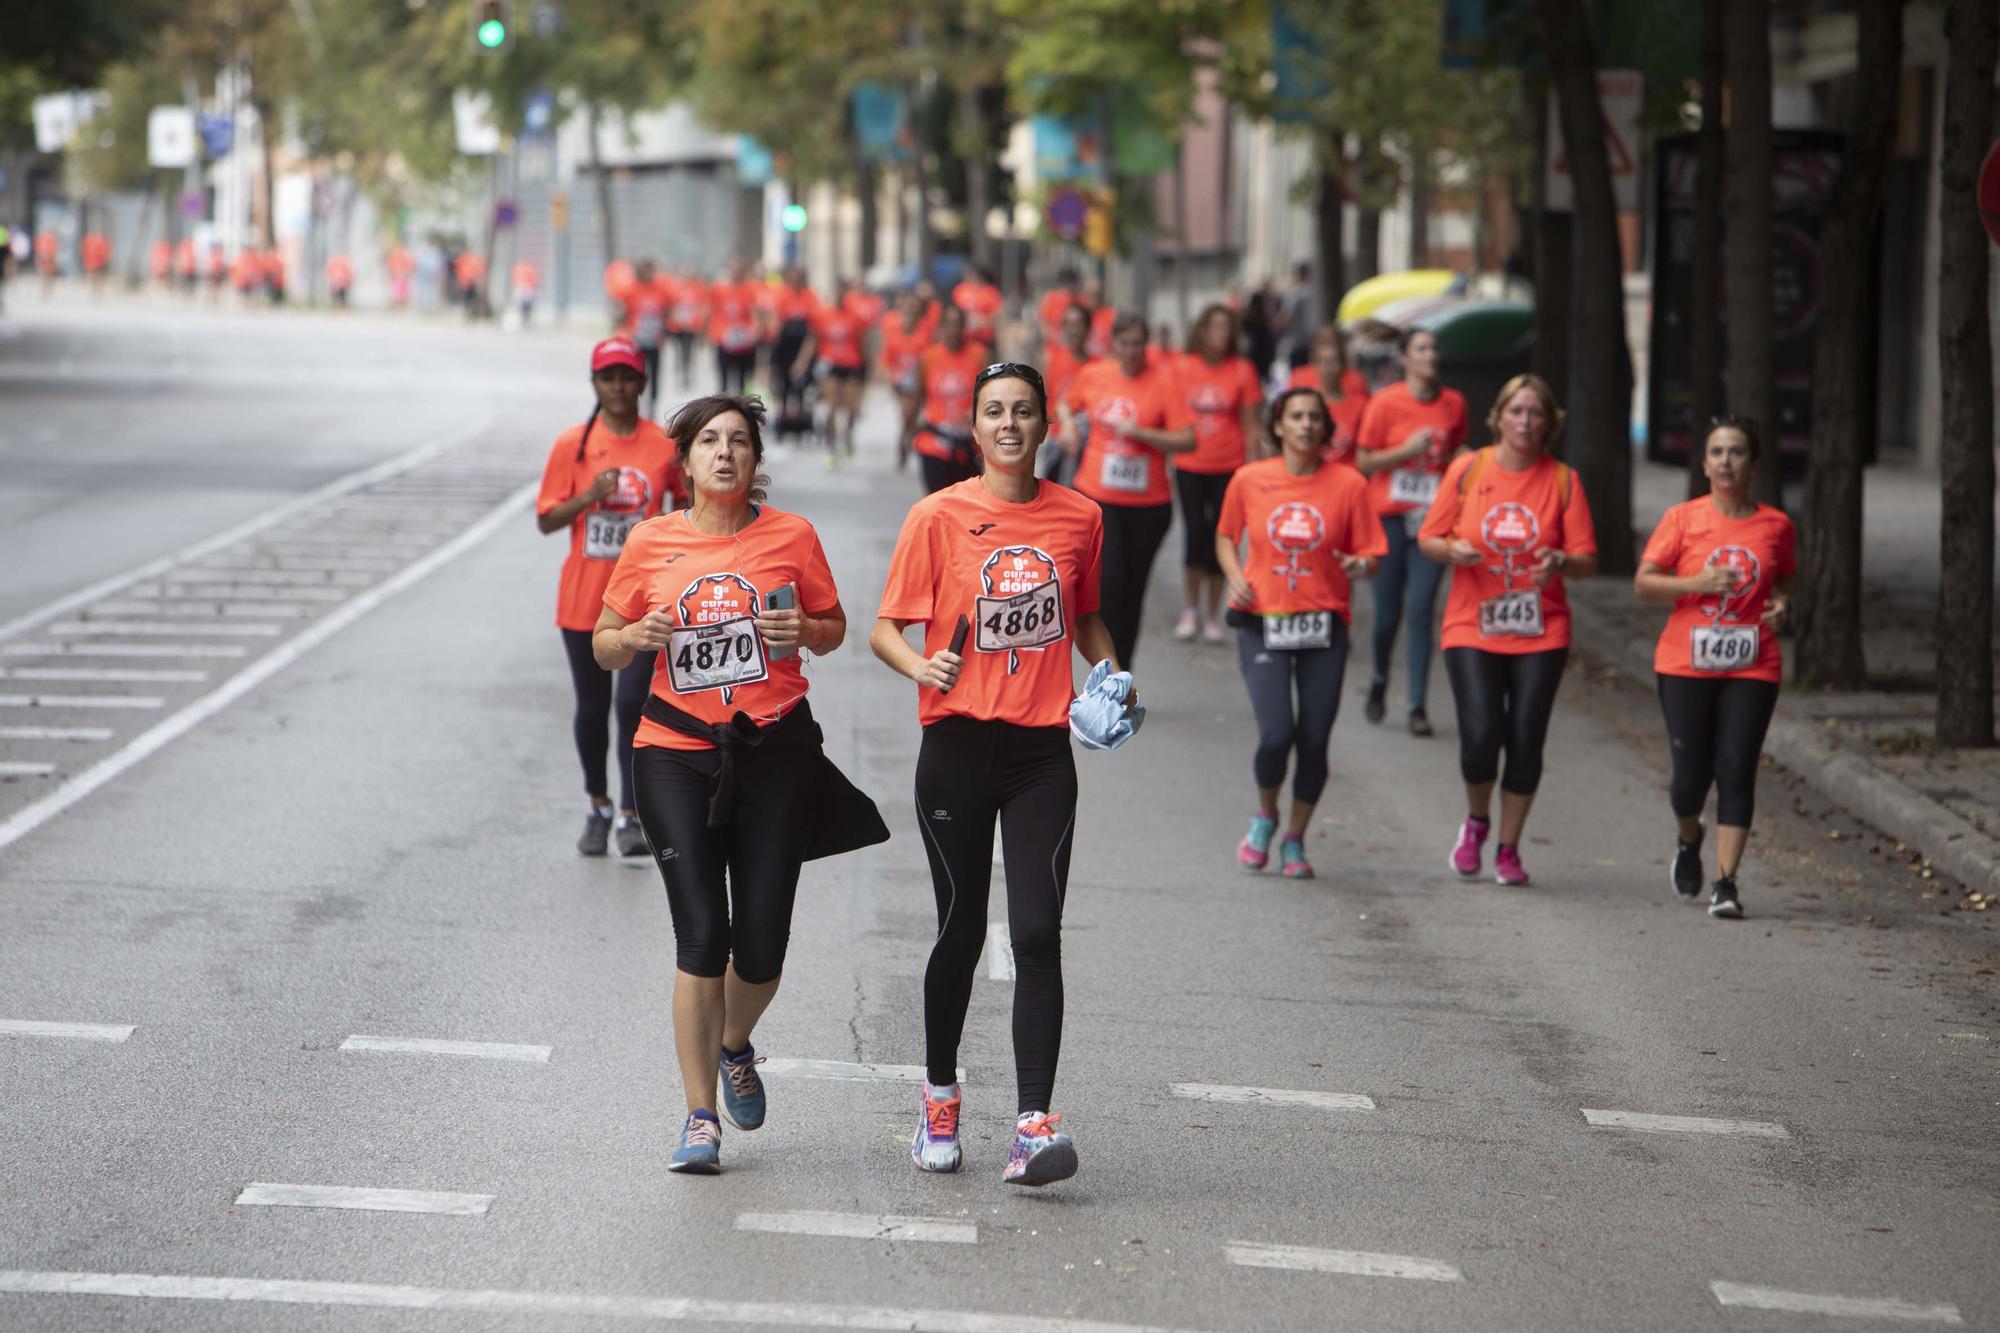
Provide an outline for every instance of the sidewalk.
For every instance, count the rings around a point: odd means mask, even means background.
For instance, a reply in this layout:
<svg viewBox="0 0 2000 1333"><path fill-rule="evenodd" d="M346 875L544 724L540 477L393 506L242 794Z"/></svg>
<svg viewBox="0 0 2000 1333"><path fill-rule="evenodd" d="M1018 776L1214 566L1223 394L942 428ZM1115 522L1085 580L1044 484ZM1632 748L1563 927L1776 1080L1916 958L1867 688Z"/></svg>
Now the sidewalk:
<svg viewBox="0 0 2000 1333"><path fill-rule="evenodd" d="M1956 877L1982 896L2000 893L2000 749L1940 752L1933 743L1939 500L1936 477L1879 466L1868 473L1864 541L1865 651L1874 690L1849 694L1807 692L1787 685L1767 739L1765 753L1854 815L1895 838L1913 863ZM1596 663L1649 686L1655 642L1664 619L1663 608L1639 603L1626 579L1605 578L1572 585L1578 651ZM1634 522L1642 543L1665 509L1685 496L1682 470L1639 461L1634 468ZM1786 644L1787 672L1792 666L1792 645Z"/></svg>

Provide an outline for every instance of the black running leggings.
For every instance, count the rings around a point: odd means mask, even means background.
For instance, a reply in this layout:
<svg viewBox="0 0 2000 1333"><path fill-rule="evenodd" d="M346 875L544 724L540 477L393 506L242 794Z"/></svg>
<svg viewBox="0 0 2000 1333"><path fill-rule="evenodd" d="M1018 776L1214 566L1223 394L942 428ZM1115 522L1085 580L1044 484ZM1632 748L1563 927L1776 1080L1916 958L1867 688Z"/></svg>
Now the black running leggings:
<svg viewBox="0 0 2000 1333"><path fill-rule="evenodd" d="M1132 506L1102 503L1103 529L1101 576L1101 616L1111 637L1120 667L1130 669L1133 663L1142 619L1144 598L1153 563L1172 522L1173 508L1171 502L1154 505Z"/></svg>
<svg viewBox="0 0 2000 1333"><path fill-rule="evenodd" d="M1183 527L1184 543L1183 564L1186 569L1199 571L1220 577L1221 571L1216 549L1216 533L1222 503L1232 472L1204 473L1176 469L1174 474Z"/></svg>
<svg viewBox="0 0 2000 1333"><path fill-rule="evenodd" d="M695 335L692 331L676 330L670 335L674 344L678 378L681 385L685 387L690 383L692 354Z"/></svg>
<svg viewBox="0 0 2000 1333"><path fill-rule="evenodd" d="M1238 665L1249 693L1258 728L1258 740L1253 760L1254 781L1261 791L1280 787L1294 748L1298 756L1293 780L1294 799L1309 806L1318 803L1327 779L1329 740L1337 712L1349 645L1348 627L1336 616L1328 648L1272 651L1264 647L1262 626L1238 629Z"/></svg>
<svg viewBox="0 0 2000 1333"><path fill-rule="evenodd" d="M573 739L583 768L587 795L608 797L607 760L607 732L614 699L614 673L598 665L592 651L590 631L563 629L561 633L571 672L575 697ZM650 687L657 654L649 652L636 654L632 663L615 673L617 728L614 751L619 760L622 810L636 809L632 760L632 743Z"/></svg>
<svg viewBox="0 0 2000 1333"><path fill-rule="evenodd" d="M1464 782L1475 785L1490 782L1499 774L1501 753L1507 758L1501 789L1519 795L1534 795L1542 775L1544 742L1568 655L1567 647L1525 654L1502 654L1474 648L1446 648L1444 658L1455 701L1460 735L1460 762Z"/></svg>
<svg viewBox="0 0 2000 1333"><path fill-rule="evenodd" d="M953 716L926 726L916 769L915 790L918 818L930 864L940 925L924 978L926 1061L929 1081L941 1086L955 1082L958 1049L986 932L996 815L1003 841L1009 925L1016 974L1012 1019L1019 1113L1049 1110L1060 1044L1063 1013L1060 925L1071 855L1077 782L1067 727L1038 728Z"/></svg>
<svg viewBox="0 0 2000 1333"><path fill-rule="evenodd" d="M1778 683L1744 678L1703 678L1657 675L1658 690L1669 738L1672 769L1670 800L1675 816L1690 818L1700 815L1712 784L1717 792L1717 824L1748 829L1754 813L1755 784L1763 742L1779 695Z"/></svg>
<svg viewBox="0 0 2000 1333"><path fill-rule="evenodd" d="M746 392L748 379L755 366L757 354L754 348L738 351L718 349L717 356L718 360L719 392L725 394L742 394Z"/></svg>
<svg viewBox="0 0 2000 1333"><path fill-rule="evenodd" d="M716 750L678 750L648 746L634 752L641 824L665 881L676 940L676 967L682 972L705 978L721 977L732 961L737 976L752 985L778 980L784 963L809 822L803 818L803 804L813 798L807 781L816 770L811 750L782 746L738 750L732 816L722 827L710 828L706 822L713 776L719 762ZM778 726L810 721L810 711L801 703Z"/></svg>

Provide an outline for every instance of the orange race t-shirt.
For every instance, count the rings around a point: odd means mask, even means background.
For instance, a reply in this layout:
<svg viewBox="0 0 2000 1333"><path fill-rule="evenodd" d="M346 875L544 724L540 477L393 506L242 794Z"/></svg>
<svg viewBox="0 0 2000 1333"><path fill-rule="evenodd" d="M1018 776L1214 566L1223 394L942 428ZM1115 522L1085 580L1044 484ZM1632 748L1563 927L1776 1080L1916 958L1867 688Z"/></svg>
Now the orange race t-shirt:
<svg viewBox="0 0 2000 1333"><path fill-rule="evenodd" d="M953 302L966 313L968 336L990 338L1004 303L1000 289L991 284L967 280L957 284L951 293Z"/></svg>
<svg viewBox="0 0 2000 1333"><path fill-rule="evenodd" d="M1378 471L1370 479L1370 490L1379 514L1400 514L1429 503L1454 452L1465 442L1469 430L1465 400L1456 390L1442 387L1429 403L1418 401L1402 381L1371 395L1361 416L1357 442L1359 448L1373 452L1400 447L1418 428L1429 427L1434 434L1428 451L1394 469Z"/></svg>
<svg viewBox="0 0 2000 1333"><path fill-rule="evenodd" d="M1072 381L1065 399L1072 411L1083 413L1088 420L1085 448L1078 469L1075 488L1101 503L1128 506L1162 505L1172 502L1164 452L1129 439L1123 429L1129 426L1160 430L1175 429L1182 421L1172 373L1150 366L1137 377L1127 377L1114 360L1098 360L1087 364Z"/></svg>
<svg viewBox="0 0 2000 1333"><path fill-rule="evenodd" d="M810 326L817 341L816 355L830 366L857 370L863 363L862 337L865 330L865 322L844 305L821 305L814 308L809 317Z"/></svg>
<svg viewBox="0 0 2000 1333"><path fill-rule="evenodd" d="M922 352L920 360L924 400L920 419L939 426L969 431L975 378L989 362L990 353L982 343L967 342L955 353L943 344L932 344ZM915 452L949 461L957 456L953 444L930 430L918 430L913 441Z"/></svg>
<svg viewBox="0 0 2000 1333"><path fill-rule="evenodd" d="M920 318L915 326L905 328L904 316L893 311L883 317L880 326L882 364L884 373L891 383L902 389L906 381L918 381L922 354L928 344L928 335Z"/></svg>
<svg viewBox="0 0 2000 1333"><path fill-rule="evenodd" d="M1115 307L1106 304L1092 312L1089 334L1086 343L1086 349L1093 358L1109 356L1113 326L1118 313Z"/></svg>
<svg viewBox="0 0 2000 1333"><path fill-rule="evenodd" d="M760 284L747 280L738 283L719 282L710 289L710 315L709 338L721 351L732 353L749 352L760 340Z"/></svg>
<svg viewBox="0 0 2000 1333"><path fill-rule="evenodd" d="M878 615L900 621L925 623L924 655L948 649L961 613L970 623L960 676L951 692L919 689L919 718L925 726L952 714L1034 727L1066 726L1074 689L1072 665L1077 617L1099 610L1103 513L1095 503L1064 487L1043 480L1033 501L1018 504L997 499L977 476L929 495L909 509L893 554Z"/></svg>
<svg viewBox="0 0 2000 1333"><path fill-rule="evenodd" d="M1223 498L1217 532L1235 542L1248 538L1243 567L1255 597L1254 614L1281 615L1331 610L1345 622L1350 620L1351 586L1337 559L1341 555L1381 557L1388 553L1387 539L1358 470L1323 462L1311 475L1294 476L1280 456L1246 464L1232 475Z"/></svg>
<svg viewBox="0 0 2000 1333"><path fill-rule="evenodd" d="M1532 578L1537 551L1550 547L1576 558L1596 552L1594 529L1582 487L1564 465L1546 455L1522 472L1508 472L1491 447L1460 456L1448 467L1424 521L1419 537L1455 537L1470 542L1484 557L1476 565L1451 567L1451 586L1442 625L1442 648L1470 647L1503 654L1523 654L1567 647L1571 643L1569 606L1560 573L1538 590Z"/></svg>
<svg viewBox="0 0 2000 1333"><path fill-rule="evenodd" d="M624 316L616 332L645 347L657 347L667 331L668 312L672 302L672 293L667 280L656 276L651 282L631 284L620 298L624 309Z"/></svg>
<svg viewBox="0 0 2000 1333"><path fill-rule="evenodd" d="M839 305L859 321L864 331L873 327L882 317L887 305L882 298L869 291L856 289L846 293L840 298Z"/></svg>
<svg viewBox="0 0 2000 1333"><path fill-rule="evenodd" d="M668 327L672 333L696 333L704 327L707 316L707 289L699 279L675 277L670 284L671 300L668 312Z"/></svg>
<svg viewBox="0 0 2000 1333"><path fill-rule="evenodd" d="M536 504L537 514L544 514L589 488L601 471L614 466L620 470L619 488L610 496L587 507L572 521L570 547L560 575L556 623L562 629L591 631L598 622L607 583L628 536L640 523L685 498L685 483L674 444L659 425L642 419L633 435L615 436L600 421L591 430L583 459L576 457L583 426L573 427L559 436L548 458Z"/></svg>
<svg viewBox="0 0 2000 1333"><path fill-rule="evenodd" d="M677 625L671 640L658 656L651 693L708 724L719 724L742 710L762 726L778 720L808 693L799 652L772 657L752 623L778 588L793 587L798 608L808 615L822 615L838 605L837 589L815 528L800 516L761 505L750 524L733 535L704 535L680 511L643 522L632 531L604 594L603 604L631 621L654 609L665 612ZM685 750L712 749L710 743L642 718L633 745Z"/></svg>
<svg viewBox="0 0 2000 1333"><path fill-rule="evenodd" d="M101 234L92 232L85 235L81 241L80 254L83 268L88 272L97 272L103 270L109 262L111 248L109 240Z"/></svg>
<svg viewBox="0 0 2000 1333"><path fill-rule="evenodd" d="M1044 349L1042 370L1050 411L1050 426L1049 443L1061 442L1063 435L1061 423L1054 406L1065 401L1068 390L1089 360L1073 353L1060 343L1052 343Z"/></svg>
<svg viewBox="0 0 2000 1333"><path fill-rule="evenodd" d="M809 287L793 287L782 284L769 290L766 305L775 324L780 326L793 320L810 321L822 305L816 293Z"/></svg>
<svg viewBox="0 0 2000 1333"><path fill-rule="evenodd" d="M1753 514L1731 519L1716 509L1710 496L1679 503L1667 511L1646 545L1642 559L1677 577L1692 577L1714 564L1723 564L1737 573L1737 591L1728 595L1707 594L1678 597L1657 645L1654 664L1657 674L1698 677L1736 677L1781 683L1782 654L1777 635L1766 629L1761 619L1777 582L1795 571L1795 526L1782 510L1760 503Z"/></svg>
<svg viewBox="0 0 2000 1333"><path fill-rule="evenodd" d="M1179 357L1167 368L1176 378L1185 415L1196 431L1196 446L1193 451L1172 456L1175 470L1207 474L1227 473L1245 464L1248 441L1242 425L1241 411L1244 406L1260 406L1263 400L1259 377L1247 358L1233 355L1212 366L1196 353Z"/></svg>
<svg viewBox="0 0 2000 1333"><path fill-rule="evenodd" d="M1037 307L1037 318L1045 348L1051 348L1060 344L1062 319L1070 306L1081 302L1081 295L1066 288L1057 287L1043 296Z"/></svg>

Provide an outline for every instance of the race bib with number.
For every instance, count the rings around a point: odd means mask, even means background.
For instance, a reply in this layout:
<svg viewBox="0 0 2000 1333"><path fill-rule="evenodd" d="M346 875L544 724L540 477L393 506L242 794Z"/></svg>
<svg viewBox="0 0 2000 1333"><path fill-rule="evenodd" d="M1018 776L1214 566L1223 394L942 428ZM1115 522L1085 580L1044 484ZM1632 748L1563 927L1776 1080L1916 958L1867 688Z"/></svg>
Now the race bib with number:
<svg viewBox="0 0 2000 1333"><path fill-rule="evenodd" d="M617 560L631 531L645 516L640 512L612 512L593 510L584 514L585 532L584 554L588 558Z"/></svg>
<svg viewBox="0 0 2000 1333"><path fill-rule="evenodd" d="M677 694L690 694L757 683L767 678L768 668L764 646L751 617L743 616L711 624L677 627L671 632L666 651L670 688Z"/></svg>
<svg viewBox="0 0 2000 1333"><path fill-rule="evenodd" d="M1396 469L1390 473L1389 496L1391 503L1427 506L1435 500L1439 482L1439 473L1414 469Z"/></svg>
<svg viewBox="0 0 2000 1333"><path fill-rule="evenodd" d="M1011 596L981 596L974 599L977 622L976 651L996 653L1043 647L1063 639L1065 631L1060 585L1052 581L1039 587Z"/></svg>
<svg viewBox="0 0 2000 1333"><path fill-rule="evenodd" d="M1482 602L1479 609L1479 634L1483 637L1541 637L1544 632L1543 605L1540 589L1529 588L1506 593Z"/></svg>
<svg viewBox="0 0 2000 1333"><path fill-rule="evenodd" d="M1266 615L1263 619L1264 646L1268 650L1288 651L1326 648L1330 646L1334 613L1328 609L1282 615Z"/></svg>
<svg viewBox="0 0 2000 1333"><path fill-rule="evenodd" d="M649 312L639 316L635 322L634 339L642 346L655 346L659 344L664 330L664 321L658 313Z"/></svg>
<svg viewBox="0 0 2000 1333"><path fill-rule="evenodd" d="M1131 492L1144 492L1149 488L1151 459L1146 454L1121 454L1105 453L1100 475L1102 485L1107 489Z"/></svg>
<svg viewBox="0 0 2000 1333"><path fill-rule="evenodd" d="M751 329L740 327L725 328L722 337L722 347L729 352L739 352L748 348L755 342L755 335Z"/></svg>
<svg viewBox="0 0 2000 1333"><path fill-rule="evenodd" d="M1760 655L1759 625L1720 625L1694 626L1691 635L1690 663L1694 670L1723 673L1747 669L1756 665Z"/></svg>

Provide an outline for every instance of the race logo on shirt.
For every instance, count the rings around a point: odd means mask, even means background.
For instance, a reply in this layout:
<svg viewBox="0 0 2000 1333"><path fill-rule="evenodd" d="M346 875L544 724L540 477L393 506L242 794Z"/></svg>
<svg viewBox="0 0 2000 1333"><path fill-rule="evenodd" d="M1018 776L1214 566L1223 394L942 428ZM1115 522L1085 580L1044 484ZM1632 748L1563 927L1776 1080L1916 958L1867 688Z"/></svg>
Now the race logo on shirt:
<svg viewBox="0 0 2000 1333"><path fill-rule="evenodd" d="M620 466L616 490L596 503L596 508L613 513L643 513L652 504L653 494L650 478L640 469Z"/></svg>
<svg viewBox="0 0 2000 1333"><path fill-rule="evenodd" d="M706 575L692 582L677 600L677 608L680 624L684 626L711 625L760 615L762 607L760 596L755 586L739 575L725 572ZM732 701L733 688L722 688L721 695L725 706Z"/></svg>
<svg viewBox="0 0 2000 1333"><path fill-rule="evenodd" d="M1066 632L1057 566L1051 555L1032 545L1014 545L995 549L981 566L980 579L986 596L976 599L977 633L975 648L979 651L1008 653L1008 676L1019 671L1019 651L1039 651L1062 640Z"/></svg>
<svg viewBox="0 0 2000 1333"><path fill-rule="evenodd" d="M1273 547L1287 555L1287 564L1273 567L1273 572L1286 578L1288 591L1296 591L1301 577L1313 577L1314 570L1300 566L1301 557L1319 548L1326 538L1326 523L1319 510L1308 503L1293 501L1278 505L1267 519L1267 536Z"/></svg>
<svg viewBox="0 0 2000 1333"><path fill-rule="evenodd" d="M1124 437L1125 428L1137 420L1139 413L1137 405L1130 399L1121 395L1108 395L1097 400L1092 416L1094 421L1104 426L1116 437Z"/></svg>
<svg viewBox="0 0 2000 1333"><path fill-rule="evenodd" d="M1480 525L1481 537L1487 547L1501 557L1501 564L1488 567L1489 571L1503 578L1505 586L1511 587L1519 561L1525 560L1535 548L1541 537L1538 517L1533 510L1517 502L1507 501L1489 508Z"/></svg>
<svg viewBox="0 0 2000 1333"><path fill-rule="evenodd" d="M942 371L932 380L931 393L939 399L955 401L961 399L969 400L972 392L972 379L961 370L954 367Z"/></svg>
<svg viewBox="0 0 2000 1333"><path fill-rule="evenodd" d="M1756 587L1761 574L1761 561L1751 549L1737 545L1724 545L1716 548L1705 561L1704 568L1718 566L1728 569L1735 577L1734 590L1699 605L1698 609L1715 621L1733 621L1739 617L1731 607L1740 605Z"/></svg>
<svg viewBox="0 0 2000 1333"><path fill-rule="evenodd" d="M1211 384L1201 384L1193 388L1188 397L1189 407L1197 414L1196 425L1199 433L1207 437L1224 427L1223 415L1229 410L1231 396L1227 390Z"/></svg>

